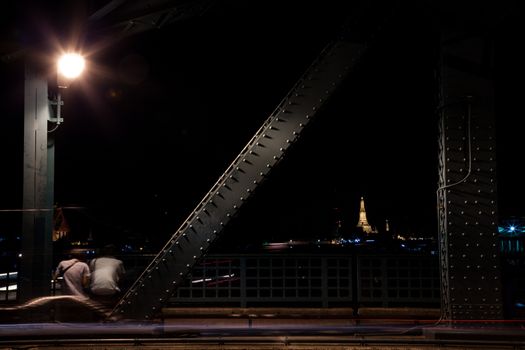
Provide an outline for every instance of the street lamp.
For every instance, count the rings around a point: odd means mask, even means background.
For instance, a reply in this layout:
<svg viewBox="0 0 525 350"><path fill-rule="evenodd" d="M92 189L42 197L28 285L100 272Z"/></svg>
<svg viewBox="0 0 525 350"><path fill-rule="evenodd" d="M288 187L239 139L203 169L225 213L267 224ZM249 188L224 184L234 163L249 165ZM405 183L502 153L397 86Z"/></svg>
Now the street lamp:
<svg viewBox="0 0 525 350"><path fill-rule="evenodd" d="M23 199L22 256L21 264L19 268L20 274L18 300L23 301L43 295L49 295L52 266L52 243L54 196L54 139L51 133L63 122L61 114L62 99L61 90L68 88L73 79L79 76L85 66L83 58L79 54L68 53L58 60L51 75L56 78L56 86L51 86L52 90L56 90L56 97L49 99L49 67L34 56L26 57L24 93L24 150ZM53 122L57 125L52 129L48 130L48 122Z"/></svg>
<svg viewBox="0 0 525 350"><path fill-rule="evenodd" d="M63 105L63 101L61 97L61 89L65 89L69 87L71 81L79 77L85 69L85 60L82 55L75 53L65 53L57 60L57 93L56 100L50 101L51 105L56 105L56 116L49 116L49 121L54 122L58 125L63 122L63 118L61 116L61 106Z"/></svg>
<svg viewBox="0 0 525 350"><path fill-rule="evenodd" d="M76 53L66 53L60 57L57 63L58 87L61 88L67 88L71 80L75 79L81 75L85 67L85 60L80 54Z"/></svg>

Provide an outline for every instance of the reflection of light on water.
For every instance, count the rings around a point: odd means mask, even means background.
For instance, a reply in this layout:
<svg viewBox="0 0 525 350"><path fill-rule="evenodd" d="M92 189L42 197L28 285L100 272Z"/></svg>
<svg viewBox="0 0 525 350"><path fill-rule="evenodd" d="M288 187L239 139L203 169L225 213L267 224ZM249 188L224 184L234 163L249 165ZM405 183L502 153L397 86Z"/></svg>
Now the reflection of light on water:
<svg viewBox="0 0 525 350"><path fill-rule="evenodd" d="M16 291L17 289L17 284L11 284L13 285L9 285L5 287L0 287L0 292L12 291Z"/></svg>
<svg viewBox="0 0 525 350"><path fill-rule="evenodd" d="M0 280L16 280L18 277L18 272L14 272L0 273ZM17 290L17 284L15 283L13 284L8 284L10 285L0 287L0 292L15 291Z"/></svg>
<svg viewBox="0 0 525 350"><path fill-rule="evenodd" d="M0 273L0 280L5 279L16 279L18 276L18 272L8 272L6 273Z"/></svg>
<svg viewBox="0 0 525 350"><path fill-rule="evenodd" d="M192 284L207 282L214 281L227 281L235 276L235 274L231 273L233 274L222 275L224 276L219 276L216 278L207 278L192 280Z"/></svg>
<svg viewBox="0 0 525 350"><path fill-rule="evenodd" d="M1 292L0 300L4 301L8 301L16 300L17 296L18 285L17 281L18 281L18 271L13 271L9 272L0 273L0 281L2 281L2 286L0 286L0 294Z"/></svg>

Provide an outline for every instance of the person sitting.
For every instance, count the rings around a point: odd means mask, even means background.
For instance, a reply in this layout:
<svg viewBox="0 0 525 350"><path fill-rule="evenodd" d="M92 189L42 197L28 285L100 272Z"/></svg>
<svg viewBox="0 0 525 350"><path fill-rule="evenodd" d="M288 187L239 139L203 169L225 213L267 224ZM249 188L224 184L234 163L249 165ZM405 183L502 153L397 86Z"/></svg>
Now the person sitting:
<svg viewBox="0 0 525 350"><path fill-rule="evenodd" d="M89 265L91 272L91 278L90 291L92 299L108 307L113 307L118 300L121 294L119 283L125 274L125 270L123 262L115 257L115 246L110 244L103 247L100 256L91 260Z"/></svg>
<svg viewBox="0 0 525 350"><path fill-rule="evenodd" d="M86 290L90 284L90 269L85 261L84 254L80 251L76 250L72 250L70 254L70 259L62 260L58 265L53 275L53 279L56 280L60 277L64 278L61 284L62 295L72 295L87 299L90 298Z"/></svg>

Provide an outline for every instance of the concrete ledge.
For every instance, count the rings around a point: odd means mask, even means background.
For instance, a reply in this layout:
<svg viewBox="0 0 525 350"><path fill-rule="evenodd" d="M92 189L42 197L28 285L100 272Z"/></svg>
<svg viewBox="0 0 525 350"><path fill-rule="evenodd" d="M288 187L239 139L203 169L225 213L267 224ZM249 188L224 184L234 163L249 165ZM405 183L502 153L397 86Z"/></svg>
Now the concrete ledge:
<svg viewBox="0 0 525 350"><path fill-rule="evenodd" d="M440 309L402 308L359 308L357 317L354 313L354 308L235 308L203 307L173 308L162 308L162 316L165 318L212 318L216 317L223 318L325 318L368 319L377 318L400 319L426 319L437 320L440 316Z"/></svg>
<svg viewBox="0 0 525 350"><path fill-rule="evenodd" d="M419 319L439 319L441 314L441 310L433 308L359 308L358 313L359 317L376 318L396 318Z"/></svg>

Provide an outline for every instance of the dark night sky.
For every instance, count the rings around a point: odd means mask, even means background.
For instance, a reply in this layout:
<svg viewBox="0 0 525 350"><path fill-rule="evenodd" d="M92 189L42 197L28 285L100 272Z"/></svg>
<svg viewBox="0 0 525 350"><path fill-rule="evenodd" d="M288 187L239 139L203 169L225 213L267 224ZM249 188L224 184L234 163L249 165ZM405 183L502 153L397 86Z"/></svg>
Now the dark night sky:
<svg viewBox="0 0 525 350"><path fill-rule="evenodd" d="M106 223L114 235L146 234L158 244L163 244L199 202L324 46L333 39L351 6L314 1L308 4L300 3L221 1L205 14L113 43L89 56L91 72L67 92L64 113L66 120L56 133L56 156L55 199L60 206L84 206L92 221ZM365 196L369 221L380 228L387 218L393 228L416 233L436 234L435 190L437 185L437 126L434 111L433 60L430 21L420 11L405 5L394 22L379 37L360 67L333 96L285 159L243 209L232 227L232 236L248 240L265 238L282 239L326 236L332 228L335 208L340 208L344 220L353 225L357 223L360 196ZM522 88L511 88L510 83L521 85L523 54L517 52L519 13L509 20L496 22L496 74L499 176L500 215L525 215L525 206L521 201L524 190L513 168L515 155L522 155L520 128ZM17 118L22 118L21 99L11 85L2 87L2 179L0 187L2 209L21 207L22 128ZM23 77L11 62L2 66L3 84Z"/></svg>

